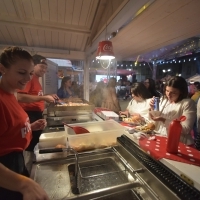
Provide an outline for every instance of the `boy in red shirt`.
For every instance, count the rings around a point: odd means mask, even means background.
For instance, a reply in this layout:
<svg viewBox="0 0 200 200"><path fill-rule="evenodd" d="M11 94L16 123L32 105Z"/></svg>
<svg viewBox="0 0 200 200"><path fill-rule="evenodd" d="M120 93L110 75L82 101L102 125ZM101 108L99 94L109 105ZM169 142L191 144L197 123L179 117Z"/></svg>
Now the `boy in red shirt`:
<svg viewBox="0 0 200 200"><path fill-rule="evenodd" d="M26 99L26 93L28 96L30 100L30 97L33 97L33 101L28 101L31 103L20 103L20 104L24 110L25 110L29 117L31 123L39 119L43 118L42 112L43 113L45 107L44 102L45 101L50 102L54 102L56 98L57 99L60 99L55 95L47 95L43 96L43 92L42 87L39 81L39 78L43 76L46 72L48 67L46 62L46 58L42 56L38 55L34 55L33 58L34 65L34 70L33 75L31 81L28 82L24 90L20 91L18 91L17 98L19 102L27 102ZM32 163L33 152L35 145L39 142L39 138L42 132L42 130L37 130L39 131L33 131L33 134L32 139L29 146L26 148L26 152L24 152L25 160L27 169L30 171ZM38 100L39 101L34 101L34 98Z"/></svg>

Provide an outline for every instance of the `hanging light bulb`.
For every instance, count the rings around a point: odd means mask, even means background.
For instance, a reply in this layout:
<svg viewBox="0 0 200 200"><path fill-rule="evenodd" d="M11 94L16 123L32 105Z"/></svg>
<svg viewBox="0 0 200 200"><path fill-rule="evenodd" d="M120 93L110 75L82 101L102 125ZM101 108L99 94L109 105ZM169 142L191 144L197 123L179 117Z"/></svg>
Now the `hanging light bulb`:
<svg viewBox="0 0 200 200"><path fill-rule="evenodd" d="M113 49L112 42L110 41L106 41L108 40L99 42L98 48L97 50L97 54L96 58L100 60L111 60L115 58L113 51Z"/></svg>
<svg viewBox="0 0 200 200"><path fill-rule="evenodd" d="M111 63L111 60L115 58L113 50L112 42L107 39L106 40L107 36L106 38L107 32L107 23L106 21L105 34L105 40L100 42L99 42L97 50L96 59L98 59L99 60L101 65L104 69L108 69Z"/></svg>

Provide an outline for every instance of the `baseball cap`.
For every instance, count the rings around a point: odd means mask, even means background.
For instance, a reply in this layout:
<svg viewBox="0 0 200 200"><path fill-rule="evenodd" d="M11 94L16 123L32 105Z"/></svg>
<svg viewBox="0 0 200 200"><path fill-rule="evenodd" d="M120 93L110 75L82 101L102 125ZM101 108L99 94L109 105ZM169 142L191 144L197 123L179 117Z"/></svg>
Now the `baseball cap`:
<svg viewBox="0 0 200 200"><path fill-rule="evenodd" d="M47 65L47 63L46 58L40 55L36 54L32 56L34 64L35 65L39 64L43 64Z"/></svg>

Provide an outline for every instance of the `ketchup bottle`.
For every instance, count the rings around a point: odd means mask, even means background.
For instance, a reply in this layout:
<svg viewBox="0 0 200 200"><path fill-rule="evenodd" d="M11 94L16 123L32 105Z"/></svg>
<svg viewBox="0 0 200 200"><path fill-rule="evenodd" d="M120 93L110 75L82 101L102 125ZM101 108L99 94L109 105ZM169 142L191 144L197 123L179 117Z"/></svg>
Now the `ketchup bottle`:
<svg viewBox="0 0 200 200"><path fill-rule="evenodd" d="M186 120L186 117L184 116L182 116L178 119L176 119L171 122L169 127L167 143L166 151L170 153L177 153L178 151L178 147L179 143L182 130L182 127L180 123L181 122Z"/></svg>

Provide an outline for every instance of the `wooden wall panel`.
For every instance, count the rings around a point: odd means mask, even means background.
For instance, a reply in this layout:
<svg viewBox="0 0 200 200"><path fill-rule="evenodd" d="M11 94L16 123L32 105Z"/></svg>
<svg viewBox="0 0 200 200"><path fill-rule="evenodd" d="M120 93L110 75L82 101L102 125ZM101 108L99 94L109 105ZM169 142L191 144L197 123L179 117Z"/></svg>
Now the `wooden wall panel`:
<svg viewBox="0 0 200 200"><path fill-rule="evenodd" d="M4 0L5 7L7 11L9 16L18 17L17 12L16 14L16 9L15 8L12 0Z"/></svg>
<svg viewBox="0 0 200 200"><path fill-rule="evenodd" d="M0 1L0 16L3 15L8 15L8 12L4 3L4 1Z"/></svg>
<svg viewBox="0 0 200 200"><path fill-rule="evenodd" d="M40 44L39 46L42 47L46 47L46 43L45 34L45 30L40 29L39 28L37 32L38 32L39 45Z"/></svg>
<svg viewBox="0 0 200 200"><path fill-rule="evenodd" d="M49 3L49 20L53 22L58 22L58 0L50 0Z"/></svg>
<svg viewBox="0 0 200 200"><path fill-rule="evenodd" d="M59 39L58 41L59 38L57 37L59 36L59 32L57 31L53 31L51 32L52 34L51 33L52 41L52 47L54 48L58 48L59 45L58 44Z"/></svg>
<svg viewBox="0 0 200 200"><path fill-rule="evenodd" d="M65 2L67 1L63 0L56 1L58 2L58 15L57 19L58 23L64 23L65 21L65 9L66 5Z"/></svg>
<svg viewBox="0 0 200 200"><path fill-rule="evenodd" d="M74 8L73 13L72 24L75 25L79 25L79 23L81 15L81 9L83 4L83 0L74 0Z"/></svg>
<svg viewBox="0 0 200 200"><path fill-rule="evenodd" d="M42 18L41 8L40 1L40 0L33 0L35 1L31 1L32 8L34 19L39 20L43 19Z"/></svg>
<svg viewBox="0 0 200 200"><path fill-rule="evenodd" d="M58 48L63 49L65 48L65 42L64 44L65 38L65 33L63 32L59 32L58 39Z"/></svg>
<svg viewBox="0 0 200 200"><path fill-rule="evenodd" d="M68 24L72 24L72 20L74 9L74 0L66 0L65 11L65 23Z"/></svg>
<svg viewBox="0 0 200 200"><path fill-rule="evenodd" d="M89 15L91 11L90 8L91 8L92 0L83 0L83 4L82 4L80 16L79 23L80 26L86 26L88 22Z"/></svg>
<svg viewBox="0 0 200 200"><path fill-rule="evenodd" d="M45 30L45 42L47 49L48 47L51 48L52 46L52 42L51 31L47 30Z"/></svg>
<svg viewBox="0 0 200 200"><path fill-rule="evenodd" d="M26 41L26 45L29 46L33 46L33 44L31 32L29 28L24 27L23 30Z"/></svg>
<svg viewBox="0 0 200 200"><path fill-rule="evenodd" d="M5 40L8 45L9 43L9 45L13 43L13 41L11 37L7 28L7 26L3 25L2 25L0 29L4 39Z"/></svg>
<svg viewBox="0 0 200 200"><path fill-rule="evenodd" d="M22 4L21 8L22 6L21 11L23 9L24 14L25 12L25 17L33 19L34 18L33 9L31 2L31 0L22 0ZM18 4L19 4L19 1L15 2Z"/></svg>
<svg viewBox="0 0 200 200"><path fill-rule="evenodd" d="M72 34L70 33L66 33L65 35L65 39L64 43L65 45L65 49L71 50L70 49L71 40Z"/></svg>
<svg viewBox="0 0 200 200"><path fill-rule="evenodd" d="M50 19L50 18L49 14L50 16L49 11L49 0L40 0L40 4L42 16L42 20L49 21Z"/></svg>
<svg viewBox="0 0 200 200"><path fill-rule="evenodd" d="M31 37L32 37L33 45L34 47L38 47L40 44L39 40L38 33L37 29L30 29Z"/></svg>
<svg viewBox="0 0 200 200"><path fill-rule="evenodd" d="M13 45L17 46L20 45L19 39L17 34L16 33L15 27L13 26L7 26L8 33L6 34L10 35L10 36L12 39Z"/></svg>

